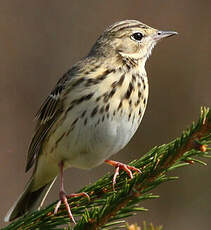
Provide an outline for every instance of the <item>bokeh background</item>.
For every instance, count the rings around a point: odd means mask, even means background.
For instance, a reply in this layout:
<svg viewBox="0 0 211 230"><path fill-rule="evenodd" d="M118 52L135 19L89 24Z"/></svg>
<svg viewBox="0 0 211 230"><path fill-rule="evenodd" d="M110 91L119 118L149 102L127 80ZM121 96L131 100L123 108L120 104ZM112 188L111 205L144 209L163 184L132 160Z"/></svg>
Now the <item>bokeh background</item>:
<svg viewBox="0 0 211 230"><path fill-rule="evenodd" d="M3 217L22 191L26 182L30 175L24 173L27 149L30 142L35 124L34 117L41 103L55 84L58 78L66 71L80 58L86 55L96 39L105 27L116 21L124 19L137 19L157 28L178 31L179 35L163 41L154 49L153 54L147 64L150 87L150 96L147 110L141 125L135 136L125 149L113 158L126 162L138 157L154 146L165 143L180 135L182 130L198 118L200 106L205 105L211 106L211 26L211 1L185 0L181 1L175 0L158 1L140 0L101 0L84 1L80 0L44 0L29 1L23 0L0 0L0 143L1 149L0 172L0 227L4 226ZM139 213L135 219L129 221L140 223L144 220L163 225L165 229L178 230L187 230L210 229L211 223L211 161L206 161L210 164L205 167L194 165L177 170L172 174L180 176L180 180L164 184L154 191L162 197L156 200L145 202L144 206L151 210L146 213ZM73 169L67 170L65 174L65 185L68 192L75 192L84 185L92 182L109 171L113 172L111 167L103 165L101 167L88 171ZM48 201L58 199L58 182L50 194Z"/></svg>

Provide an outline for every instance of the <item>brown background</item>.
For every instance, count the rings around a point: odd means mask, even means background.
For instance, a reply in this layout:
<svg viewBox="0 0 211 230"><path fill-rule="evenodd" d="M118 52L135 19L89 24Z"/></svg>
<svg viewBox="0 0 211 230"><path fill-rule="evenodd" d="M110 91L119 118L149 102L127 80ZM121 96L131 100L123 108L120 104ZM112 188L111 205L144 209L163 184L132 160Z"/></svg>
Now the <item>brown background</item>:
<svg viewBox="0 0 211 230"><path fill-rule="evenodd" d="M51 1L2 0L0 4L0 122L0 139L1 153L0 182L1 186L0 193L1 204L0 209L1 226L5 225L2 219L8 209L22 191L28 177L24 172L27 149L33 132L34 125L33 118L41 103L59 77L81 57L86 55L95 40L107 25L122 19L137 19L157 28L176 30L181 35L165 40L157 46L147 64L150 86L150 95L148 107L141 126L129 145L120 153L115 156L116 159L126 162L138 157L154 146L168 142L179 135L183 128L187 127L192 121L197 119L201 105L210 105L211 91L211 67L210 63L211 55L211 34L210 30L211 16L211 1L185 0L181 1L175 0L158 1L146 0L114 0L94 0L90 1L74 0ZM154 192L161 195L160 199L144 202L145 207L150 209L149 213L138 214L135 221L140 223L144 220L158 224L163 224L166 229L177 230L175 229L186 230L210 229L211 218L211 163L206 167L195 166L179 169L172 174L181 176L180 180L163 184ZM108 171L112 171L111 167L103 165L87 172L75 169L67 170L65 176L66 190L71 192L76 191L84 185L94 181ZM58 183L50 195L49 199L54 200L58 198Z"/></svg>

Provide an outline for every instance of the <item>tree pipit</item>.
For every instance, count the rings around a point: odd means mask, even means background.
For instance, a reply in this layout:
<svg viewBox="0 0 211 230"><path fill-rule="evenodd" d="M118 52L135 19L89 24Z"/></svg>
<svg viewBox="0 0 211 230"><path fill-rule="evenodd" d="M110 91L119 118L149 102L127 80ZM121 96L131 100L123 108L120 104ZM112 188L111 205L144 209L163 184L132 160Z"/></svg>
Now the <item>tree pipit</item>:
<svg viewBox="0 0 211 230"><path fill-rule="evenodd" d="M4 220L10 221L28 212L36 207L40 199L42 204L57 175L60 174L60 190L59 194L60 200L56 206L55 213L57 212L62 201L65 205L70 219L75 222L66 197L79 196L90 197L86 193L66 195L63 184L63 170L70 167L86 169L95 167L105 162L116 168L113 183L113 188L120 169L125 170L132 179L133 175L131 171L141 172L139 169L114 161L108 159L127 145L139 126L146 108L148 96L148 81L145 69L145 63L157 41L163 38L177 34L172 31L161 31L150 27L136 20L125 20L114 24L106 29L103 33L97 40L87 56L83 58L70 69L58 82L41 107L37 115L38 120L33 139L29 148L26 169L27 172L34 164L34 169L33 174L24 191L9 211Z"/></svg>

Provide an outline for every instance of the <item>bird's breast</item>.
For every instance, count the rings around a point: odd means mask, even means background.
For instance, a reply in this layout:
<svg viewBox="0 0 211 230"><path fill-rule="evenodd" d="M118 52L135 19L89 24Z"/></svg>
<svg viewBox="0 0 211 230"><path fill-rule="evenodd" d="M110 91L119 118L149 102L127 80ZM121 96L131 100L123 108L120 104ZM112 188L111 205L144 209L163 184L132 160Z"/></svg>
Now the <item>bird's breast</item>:
<svg viewBox="0 0 211 230"><path fill-rule="evenodd" d="M110 78L109 77L101 84L91 87L93 90L86 89L83 94L82 98L89 98L79 103L80 99L78 99L77 103L74 107L69 106L64 113L62 120L55 130L50 136L46 148L50 152L52 159L53 157L57 161L65 160L69 166L81 168L91 168L100 164L105 160L122 149L130 140L136 131L142 119L146 106L148 95L148 85L146 76L142 76L136 72L131 74L120 73Z"/></svg>

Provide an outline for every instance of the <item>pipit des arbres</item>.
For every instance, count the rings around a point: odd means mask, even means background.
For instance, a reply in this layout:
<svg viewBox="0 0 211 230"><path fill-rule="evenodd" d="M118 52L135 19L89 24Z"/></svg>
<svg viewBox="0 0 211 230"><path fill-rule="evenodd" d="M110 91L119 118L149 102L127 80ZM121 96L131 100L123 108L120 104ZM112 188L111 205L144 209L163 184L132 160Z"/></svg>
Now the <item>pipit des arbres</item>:
<svg viewBox="0 0 211 230"><path fill-rule="evenodd" d="M115 172L113 180L113 186L115 185L116 179L120 169L125 170L132 179L133 176L131 171L141 172L139 169L114 161L108 159L113 155L125 147L138 128L144 114L147 103L148 95L148 81L145 69L145 62L150 55L153 48L160 39L177 34L176 32L170 31L161 31L150 27L136 20L124 20L116 23L107 28L97 40L87 56L82 59L71 68L58 82L55 87L42 105L37 115L38 120L33 139L29 148L26 169L27 172L34 164L33 174L24 191L9 211L4 221L10 221L26 213L42 204L56 177L60 172L60 190L59 195L60 199L55 208L55 214L61 203L65 204L70 219L75 222L70 209L67 199L68 197L83 196L90 197L85 193L66 195L63 184L63 170L70 167L86 169L95 167L105 162L115 167Z"/></svg>

